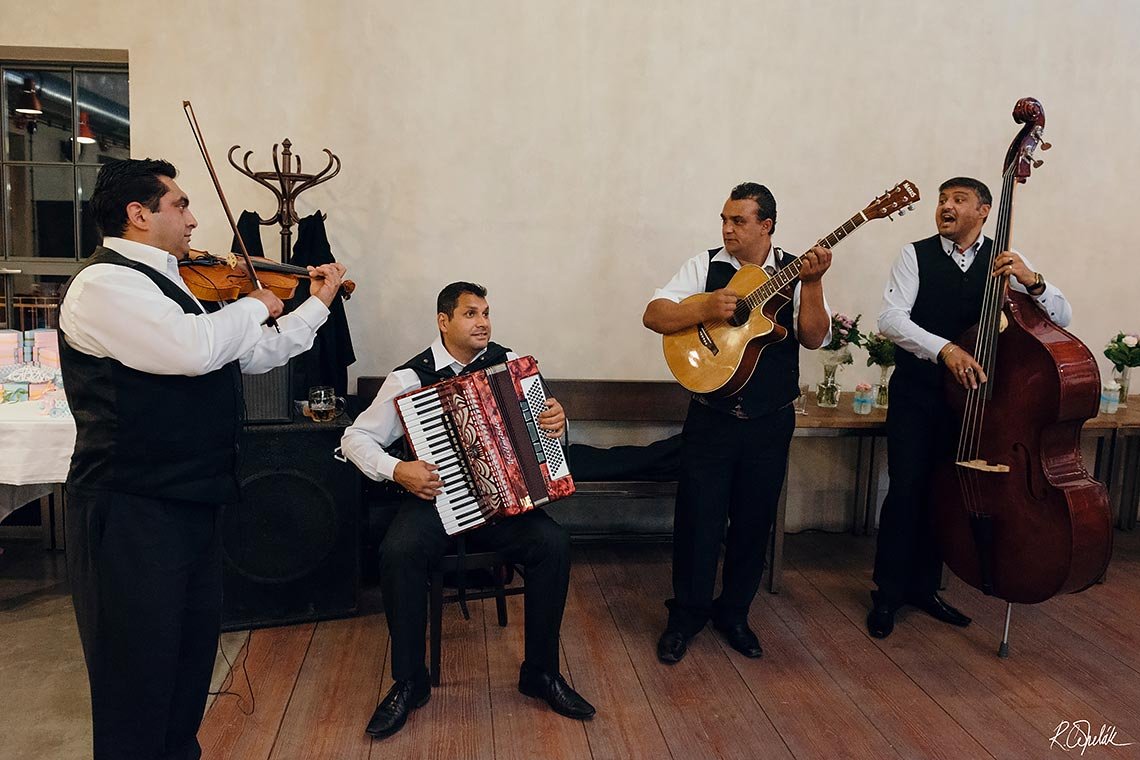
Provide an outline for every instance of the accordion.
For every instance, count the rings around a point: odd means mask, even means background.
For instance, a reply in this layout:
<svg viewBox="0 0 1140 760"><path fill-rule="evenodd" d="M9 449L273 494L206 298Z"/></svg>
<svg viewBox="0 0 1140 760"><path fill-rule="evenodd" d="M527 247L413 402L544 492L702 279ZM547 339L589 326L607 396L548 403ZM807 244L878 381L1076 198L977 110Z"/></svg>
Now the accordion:
<svg viewBox="0 0 1140 760"><path fill-rule="evenodd" d="M395 404L415 458L437 465L443 485L435 503L447 535L455 535L504 517L513 516L572 494L575 488L561 444L538 429L537 418L546 408L547 393L534 358L527 356L457 377L396 397Z"/></svg>

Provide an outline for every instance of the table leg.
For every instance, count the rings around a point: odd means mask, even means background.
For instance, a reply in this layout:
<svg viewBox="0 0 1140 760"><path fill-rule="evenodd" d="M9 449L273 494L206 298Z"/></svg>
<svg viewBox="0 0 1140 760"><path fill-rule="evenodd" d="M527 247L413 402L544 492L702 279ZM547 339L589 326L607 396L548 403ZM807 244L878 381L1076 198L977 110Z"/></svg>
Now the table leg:
<svg viewBox="0 0 1140 760"><path fill-rule="evenodd" d="M1129 532L1136 527L1138 507L1140 509L1140 435L1122 435L1118 433L1119 439L1116 446L1116 454L1118 461L1114 482L1119 484L1116 491L1119 507L1119 527Z"/></svg>
<svg viewBox="0 0 1140 760"><path fill-rule="evenodd" d="M781 580L786 519L787 485L787 470L786 470L774 522L770 544L771 550L769 568L769 591L773 594L779 593Z"/></svg>

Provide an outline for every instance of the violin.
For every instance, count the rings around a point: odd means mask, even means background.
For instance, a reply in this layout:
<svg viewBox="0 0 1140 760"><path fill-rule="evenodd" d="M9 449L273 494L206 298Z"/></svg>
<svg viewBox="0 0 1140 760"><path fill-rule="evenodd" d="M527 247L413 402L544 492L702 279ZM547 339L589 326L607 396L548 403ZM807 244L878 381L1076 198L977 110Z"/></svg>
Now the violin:
<svg viewBox="0 0 1140 760"><path fill-rule="evenodd" d="M211 261L197 260L179 263L179 271L191 292L200 299L212 301L230 300L242 294L262 289L268 289L283 300L293 296L299 277L311 278L309 271L305 268L283 264L250 255L235 221L211 160L190 101L183 101L183 108L240 251L240 260L235 256L225 260L210 256ZM339 292L344 298L348 298L355 286L351 281L344 281ZM271 315L264 323L281 332L275 320ZM262 284L271 280L277 284L274 289ZM254 259L264 263L254 264Z"/></svg>
<svg viewBox="0 0 1140 760"><path fill-rule="evenodd" d="M179 273L192 294L200 300L213 302L231 301L254 290L254 280L249 276L245 261L232 253L225 257L218 257L207 252L191 249L189 257L179 262ZM276 262L262 257L250 255L249 259L255 267L257 277L263 287L284 301L293 297L300 279L313 279L307 268ZM338 294L346 300L350 298L356 284L350 280L344 280Z"/></svg>

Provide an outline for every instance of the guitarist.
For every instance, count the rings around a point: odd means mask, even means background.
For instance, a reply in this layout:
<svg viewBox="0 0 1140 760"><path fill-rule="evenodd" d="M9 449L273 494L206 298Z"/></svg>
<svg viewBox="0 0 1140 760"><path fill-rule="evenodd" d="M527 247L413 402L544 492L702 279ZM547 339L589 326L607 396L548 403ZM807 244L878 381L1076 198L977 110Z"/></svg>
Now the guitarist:
<svg viewBox="0 0 1140 760"><path fill-rule="evenodd" d="M779 311L778 322L797 338L772 344L763 350L754 374L737 394L720 398L694 394L683 429L682 463L675 509L673 547L673 598L667 601L668 622L656 648L659 660L675 664L685 655L689 642L710 620L733 648L750 658L762 656L761 642L747 624L748 610L760 584L767 542L782 486L790 443L795 424L792 403L799 394L798 346L814 350L830 340L830 312L824 298L822 277L831 264L831 251L819 245L803 256L800 282L795 285L792 308ZM771 243L777 216L775 198L765 186L749 182L734 187L721 212L723 246L691 257L665 287L656 291L644 313L643 325L659 334L670 334L700 323L731 318L741 295L725 287L744 263L764 267L771 274L795 259ZM725 549L721 596L713 600L718 554L723 541ZM683 299L704 291L709 297L681 303Z"/></svg>

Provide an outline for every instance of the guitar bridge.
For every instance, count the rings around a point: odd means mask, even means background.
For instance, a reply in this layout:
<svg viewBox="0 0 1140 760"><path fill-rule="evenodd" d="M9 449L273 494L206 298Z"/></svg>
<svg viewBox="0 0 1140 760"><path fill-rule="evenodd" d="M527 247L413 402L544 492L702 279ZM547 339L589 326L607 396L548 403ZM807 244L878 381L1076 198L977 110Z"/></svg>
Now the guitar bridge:
<svg viewBox="0 0 1140 760"><path fill-rule="evenodd" d="M712 338L702 323L697 325L698 337L700 341L713 355L717 355L719 352L719 348L712 339Z"/></svg>

